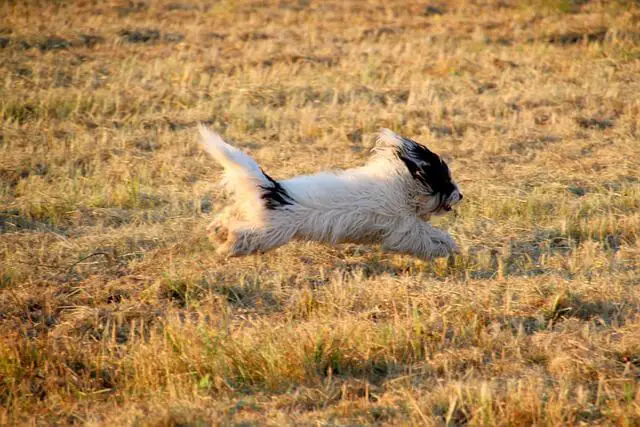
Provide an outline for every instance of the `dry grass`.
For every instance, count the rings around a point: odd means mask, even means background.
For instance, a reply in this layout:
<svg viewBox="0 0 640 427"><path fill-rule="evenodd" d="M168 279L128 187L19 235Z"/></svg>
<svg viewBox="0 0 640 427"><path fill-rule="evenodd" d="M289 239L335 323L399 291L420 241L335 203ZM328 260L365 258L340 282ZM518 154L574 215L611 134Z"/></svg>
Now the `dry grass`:
<svg viewBox="0 0 640 427"><path fill-rule="evenodd" d="M8 1L0 7L0 424L204 425L209 424L525 424L554 425L584 423L636 425L640 422L640 78L640 9L637 2L542 0L534 2L462 0L438 3L391 1L221 1L185 2ZM195 123L204 121L247 150L275 177L363 163L378 128L385 126L415 138L447 156L466 196L458 212L440 221L462 243L463 255L431 263L359 246L329 247L298 242L261 256L226 261L215 256L205 232L208 217L224 203L215 186L219 170L196 146Z"/></svg>

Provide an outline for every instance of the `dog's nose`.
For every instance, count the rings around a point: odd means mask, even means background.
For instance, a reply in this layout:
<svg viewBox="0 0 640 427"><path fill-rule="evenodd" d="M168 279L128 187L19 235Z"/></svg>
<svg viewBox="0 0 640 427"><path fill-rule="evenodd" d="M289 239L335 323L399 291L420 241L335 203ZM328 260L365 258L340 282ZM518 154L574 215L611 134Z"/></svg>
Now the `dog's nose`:
<svg viewBox="0 0 640 427"><path fill-rule="evenodd" d="M459 193L459 201L462 201L463 200L463 196L462 193Z"/></svg>

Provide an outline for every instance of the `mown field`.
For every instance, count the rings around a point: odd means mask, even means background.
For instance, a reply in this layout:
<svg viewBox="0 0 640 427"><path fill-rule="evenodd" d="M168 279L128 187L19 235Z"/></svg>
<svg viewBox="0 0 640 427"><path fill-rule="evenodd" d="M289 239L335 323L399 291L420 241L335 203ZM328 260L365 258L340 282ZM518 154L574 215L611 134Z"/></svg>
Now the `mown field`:
<svg viewBox="0 0 640 427"><path fill-rule="evenodd" d="M544 0L458 0L447 2L363 1L28 1L0 2L0 425L86 424L91 425L505 425L640 425L640 3L632 1ZM332 247L300 241L264 255L227 260L215 255L216 243L208 238L205 226L225 201L216 183L221 171L198 147L196 125L202 121L251 154L275 178L363 164L379 128L386 127L422 142L446 157L466 198L454 213L435 221L460 243L461 255L431 262L355 245Z"/></svg>

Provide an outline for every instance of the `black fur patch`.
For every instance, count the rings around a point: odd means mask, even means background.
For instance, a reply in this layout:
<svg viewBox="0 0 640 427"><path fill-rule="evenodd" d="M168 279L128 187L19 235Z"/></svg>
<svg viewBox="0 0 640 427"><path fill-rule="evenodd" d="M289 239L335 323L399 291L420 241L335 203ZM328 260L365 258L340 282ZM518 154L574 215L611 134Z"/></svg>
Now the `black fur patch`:
<svg viewBox="0 0 640 427"><path fill-rule="evenodd" d="M272 178L262 170L263 175L270 181L271 185L267 186L259 186L264 192L261 197L265 202L266 209L276 210L288 205L292 205L295 201L278 182Z"/></svg>
<svg viewBox="0 0 640 427"><path fill-rule="evenodd" d="M437 155L424 146L410 139L404 138L405 144L396 150L396 155L405 165L413 178L422 184L427 192L432 196L439 195L442 202L455 190L447 164Z"/></svg>

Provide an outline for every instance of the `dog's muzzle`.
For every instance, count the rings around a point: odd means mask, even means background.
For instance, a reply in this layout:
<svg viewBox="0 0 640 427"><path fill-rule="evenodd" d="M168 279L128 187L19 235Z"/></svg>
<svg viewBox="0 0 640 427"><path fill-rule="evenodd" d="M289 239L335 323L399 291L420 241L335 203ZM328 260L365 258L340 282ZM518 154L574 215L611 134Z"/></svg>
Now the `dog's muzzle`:
<svg viewBox="0 0 640 427"><path fill-rule="evenodd" d="M451 211L452 210L452 206L457 204L461 202L463 198L463 194L458 192L456 198L452 198L453 200L444 203L442 209L447 212Z"/></svg>

